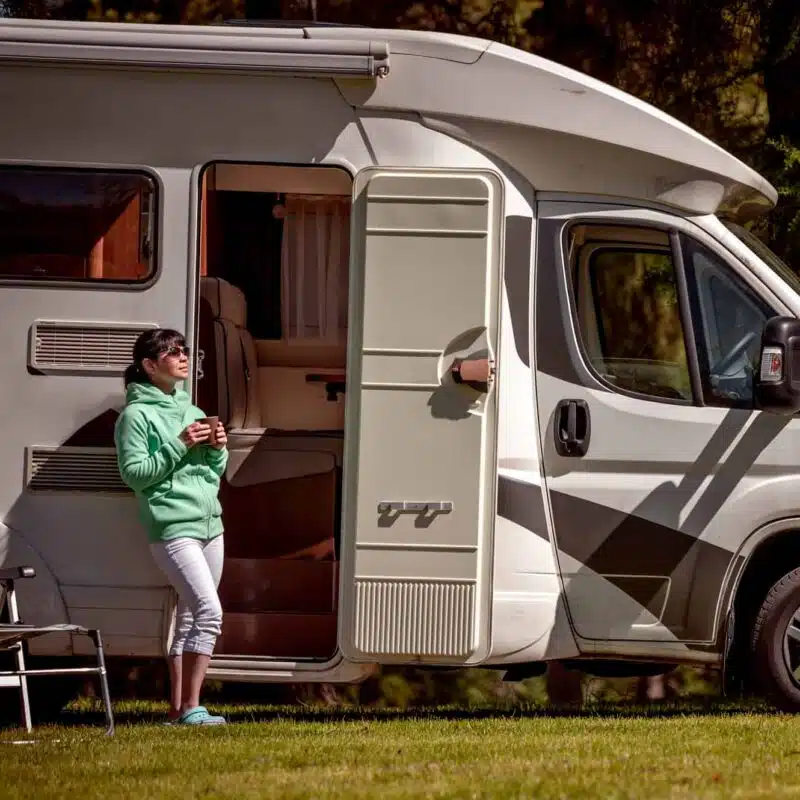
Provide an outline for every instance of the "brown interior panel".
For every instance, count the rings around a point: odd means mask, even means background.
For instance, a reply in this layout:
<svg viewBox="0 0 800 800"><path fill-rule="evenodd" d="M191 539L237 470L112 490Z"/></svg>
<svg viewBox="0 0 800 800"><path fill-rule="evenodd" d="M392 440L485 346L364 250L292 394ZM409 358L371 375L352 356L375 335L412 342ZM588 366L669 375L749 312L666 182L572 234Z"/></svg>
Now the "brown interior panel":
<svg viewBox="0 0 800 800"><path fill-rule="evenodd" d="M289 480L233 488L226 480L221 484L220 499L224 512L227 557L250 559L294 558L316 560L332 559L334 555L334 540L337 512L337 470Z"/></svg>
<svg viewBox="0 0 800 800"><path fill-rule="evenodd" d="M342 442L331 438L320 439L316 442L309 436L286 437L266 434L258 438L255 446L248 447L242 440L251 439L232 432L228 436L228 445L230 454L225 477L233 488L287 481L327 473L334 469L341 463Z"/></svg>
<svg viewBox="0 0 800 800"><path fill-rule="evenodd" d="M336 606L338 564L333 561L305 561L286 559L245 559L227 558L225 562L219 593L224 611L237 613L264 612L334 613Z"/></svg>

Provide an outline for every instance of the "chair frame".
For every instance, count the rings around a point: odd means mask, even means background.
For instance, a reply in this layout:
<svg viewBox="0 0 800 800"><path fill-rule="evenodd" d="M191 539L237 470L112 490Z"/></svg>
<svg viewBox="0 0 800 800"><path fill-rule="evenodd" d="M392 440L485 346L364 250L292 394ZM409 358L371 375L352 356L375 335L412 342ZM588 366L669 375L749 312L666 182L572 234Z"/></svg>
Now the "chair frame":
<svg viewBox="0 0 800 800"><path fill-rule="evenodd" d="M58 624L46 626L27 625L21 619L15 589L15 580L35 578L35 569L29 566L0 569L0 612L6 606L8 610L9 622L0 622L0 653L9 652L14 654L16 669L0 672L0 688L17 688L20 693L20 706L22 722L28 733L33 730L28 687L28 676L85 675L98 675L104 708L107 736L114 736L114 719L110 696L105 658L100 631L71 624ZM65 633L88 636L95 646L98 666L45 669L26 669L24 647L26 641L52 633Z"/></svg>

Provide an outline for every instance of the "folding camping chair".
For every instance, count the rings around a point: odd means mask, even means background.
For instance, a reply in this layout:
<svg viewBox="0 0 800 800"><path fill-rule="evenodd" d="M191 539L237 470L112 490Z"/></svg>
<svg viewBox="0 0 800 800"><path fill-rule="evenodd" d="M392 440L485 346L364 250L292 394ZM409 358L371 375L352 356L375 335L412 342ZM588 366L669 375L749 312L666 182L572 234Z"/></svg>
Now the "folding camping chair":
<svg viewBox="0 0 800 800"><path fill-rule="evenodd" d="M52 676L72 674L95 674L99 677L108 735L114 736L114 723L101 636L99 631L71 624L58 624L40 627L24 624L20 619L15 590L15 580L35 578L35 571L30 565L13 568L0 569L0 614L5 603L8 610L8 622L0 622L0 653L13 652L17 668L10 671L0 671L0 688L17 688L20 693L21 715L27 731L32 732L32 724L27 680L28 676ZM88 636L94 643L97 655L97 666L53 669L26 669L24 657L24 641L52 633L68 633Z"/></svg>

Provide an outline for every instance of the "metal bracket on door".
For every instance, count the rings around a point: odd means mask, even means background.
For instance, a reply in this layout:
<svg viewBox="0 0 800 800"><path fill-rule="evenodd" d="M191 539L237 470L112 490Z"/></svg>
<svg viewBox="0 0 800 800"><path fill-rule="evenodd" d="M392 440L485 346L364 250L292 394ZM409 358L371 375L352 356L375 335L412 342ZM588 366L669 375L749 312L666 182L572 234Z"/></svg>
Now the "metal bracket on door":
<svg viewBox="0 0 800 800"><path fill-rule="evenodd" d="M197 367L196 374L198 380L202 380L205 377L203 367L203 363L205 356L204 350L198 349L196 359L197 357Z"/></svg>
<svg viewBox="0 0 800 800"><path fill-rule="evenodd" d="M381 501L377 504L378 516L378 526L382 528L392 527L403 515L415 516L415 528L429 528L440 516L450 514L453 510L453 503L449 501Z"/></svg>

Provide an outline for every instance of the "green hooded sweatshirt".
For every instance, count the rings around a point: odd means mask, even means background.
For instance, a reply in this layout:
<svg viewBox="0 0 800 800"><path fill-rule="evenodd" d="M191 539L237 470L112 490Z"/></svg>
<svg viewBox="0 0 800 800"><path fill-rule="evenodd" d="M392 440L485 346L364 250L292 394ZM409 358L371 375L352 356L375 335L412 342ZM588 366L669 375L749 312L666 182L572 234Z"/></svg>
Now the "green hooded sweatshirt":
<svg viewBox="0 0 800 800"><path fill-rule="evenodd" d="M127 389L126 405L116 423L115 440L119 468L122 479L134 492L139 502L141 518L146 527L150 542L166 541L178 537L188 537L204 540L211 539L223 532L221 508L218 498L219 484L227 463L228 451L205 445L196 445L190 448L180 439L180 433L191 423L206 416L201 410L192 404L187 393L177 389L170 395L150 384L133 382Z"/></svg>

